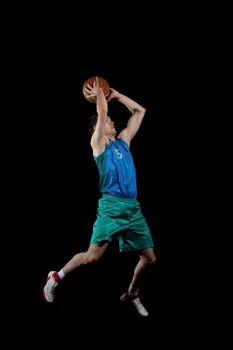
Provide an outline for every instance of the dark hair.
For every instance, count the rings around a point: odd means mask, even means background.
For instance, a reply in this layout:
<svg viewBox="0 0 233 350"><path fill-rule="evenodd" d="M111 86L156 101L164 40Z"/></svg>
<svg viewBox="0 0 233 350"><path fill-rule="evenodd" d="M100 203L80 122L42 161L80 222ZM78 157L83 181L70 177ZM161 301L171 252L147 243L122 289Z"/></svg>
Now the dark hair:
<svg viewBox="0 0 233 350"><path fill-rule="evenodd" d="M90 118L88 129L91 134L95 133L94 132L94 129L97 123L98 116L99 115L95 114Z"/></svg>

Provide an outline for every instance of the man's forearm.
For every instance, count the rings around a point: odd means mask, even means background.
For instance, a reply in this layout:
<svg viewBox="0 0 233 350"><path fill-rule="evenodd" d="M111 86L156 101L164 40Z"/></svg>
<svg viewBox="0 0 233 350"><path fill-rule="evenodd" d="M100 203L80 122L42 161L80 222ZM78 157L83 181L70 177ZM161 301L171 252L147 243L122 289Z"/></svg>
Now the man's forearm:
<svg viewBox="0 0 233 350"><path fill-rule="evenodd" d="M118 101L124 105L129 109L131 113L135 113L133 112L138 111L144 112L145 110L145 108L140 105L136 102L130 98L122 94L119 94L119 96L117 98Z"/></svg>
<svg viewBox="0 0 233 350"><path fill-rule="evenodd" d="M100 115L106 114L107 116L108 107L103 91L101 88L97 87L96 90L97 90L96 101L96 106L97 114Z"/></svg>

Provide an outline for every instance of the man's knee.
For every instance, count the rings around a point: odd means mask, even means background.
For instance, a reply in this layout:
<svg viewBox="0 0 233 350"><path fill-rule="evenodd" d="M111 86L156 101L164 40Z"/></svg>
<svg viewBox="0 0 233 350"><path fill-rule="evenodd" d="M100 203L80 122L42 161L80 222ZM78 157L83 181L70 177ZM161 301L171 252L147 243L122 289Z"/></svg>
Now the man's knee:
<svg viewBox="0 0 233 350"><path fill-rule="evenodd" d="M93 263L97 262L100 258L102 256L96 252L94 252L88 253L88 251L86 257L85 262L86 264Z"/></svg>
<svg viewBox="0 0 233 350"><path fill-rule="evenodd" d="M149 264L153 264L152 265L156 263L156 259L157 260L155 255L153 255L153 256L149 258Z"/></svg>
<svg viewBox="0 0 233 350"><path fill-rule="evenodd" d="M98 261L103 256L104 252L106 249L108 245L108 242L105 243L101 245L97 245L91 244L89 247L88 251L86 252L85 259L85 264L94 263Z"/></svg>
<svg viewBox="0 0 233 350"><path fill-rule="evenodd" d="M156 262L156 256L153 254L151 254L147 256L143 256L142 258L145 264L152 265L154 265Z"/></svg>

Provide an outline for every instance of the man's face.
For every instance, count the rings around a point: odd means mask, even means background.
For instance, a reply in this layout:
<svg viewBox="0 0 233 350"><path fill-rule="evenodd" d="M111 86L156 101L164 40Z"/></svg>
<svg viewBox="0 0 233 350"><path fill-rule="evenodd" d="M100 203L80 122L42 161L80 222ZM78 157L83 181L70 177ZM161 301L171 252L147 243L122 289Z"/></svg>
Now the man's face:
<svg viewBox="0 0 233 350"><path fill-rule="evenodd" d="M114 126L114 122L112 121L110 117L107 116L105 120L105 131L106 135L114 135L116 134L116 130Z"/></svg>

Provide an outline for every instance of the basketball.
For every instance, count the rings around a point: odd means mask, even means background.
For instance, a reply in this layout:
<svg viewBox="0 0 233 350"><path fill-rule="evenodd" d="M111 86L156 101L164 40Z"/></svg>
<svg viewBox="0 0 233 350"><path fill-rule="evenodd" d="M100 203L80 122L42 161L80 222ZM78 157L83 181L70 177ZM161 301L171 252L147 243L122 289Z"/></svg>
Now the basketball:
<svg viewBox="0 0 233 350"><path fill-rule="evenodd" d="M83 90L83 94L86 99L87 100L92 103L95 103L95 98L91 97L89 97L84 89L87 87L88 89L88 84L91 86L93 86L96 81L97 78L99 82L99 85L102 89L105 96L107 98L110 92L110 88L109 84L107 80L101 77L97 76L94 76L87 79L86 80L83 85L82 92Z"/></svg>

